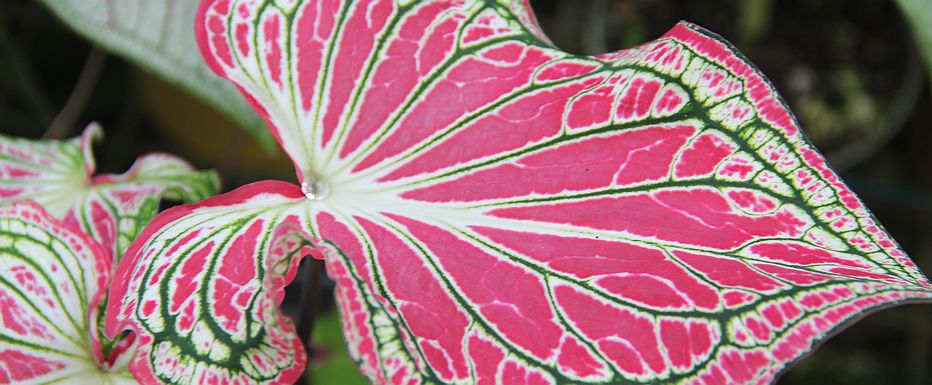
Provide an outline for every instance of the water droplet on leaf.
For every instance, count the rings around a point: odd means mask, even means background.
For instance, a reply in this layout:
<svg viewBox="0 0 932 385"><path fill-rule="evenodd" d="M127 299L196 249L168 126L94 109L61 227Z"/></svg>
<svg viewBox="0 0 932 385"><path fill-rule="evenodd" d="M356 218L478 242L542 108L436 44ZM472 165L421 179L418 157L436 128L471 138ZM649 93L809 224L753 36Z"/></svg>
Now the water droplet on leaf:
<svg viewBox="0 0 932 385"><path fill-rule="evenodd" d="M313 200L322 200L328 195L329 191L327 184L316 177L310 174L305 173L305 177L301 185L301 190L308 199Z"/></svg>

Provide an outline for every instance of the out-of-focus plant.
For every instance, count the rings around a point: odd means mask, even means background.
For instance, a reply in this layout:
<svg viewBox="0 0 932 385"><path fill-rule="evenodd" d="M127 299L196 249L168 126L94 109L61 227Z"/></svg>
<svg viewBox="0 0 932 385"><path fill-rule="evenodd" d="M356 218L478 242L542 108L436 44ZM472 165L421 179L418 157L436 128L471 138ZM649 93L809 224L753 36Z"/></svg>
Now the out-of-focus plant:
<svg viewBox="0 0 932 385"><path fill-rule="evenodd" d="M921 0L896 0L910 24L915 34L916 43L923 54L925 62L928 68L929 77L932 78L932 2Z"/></svg>

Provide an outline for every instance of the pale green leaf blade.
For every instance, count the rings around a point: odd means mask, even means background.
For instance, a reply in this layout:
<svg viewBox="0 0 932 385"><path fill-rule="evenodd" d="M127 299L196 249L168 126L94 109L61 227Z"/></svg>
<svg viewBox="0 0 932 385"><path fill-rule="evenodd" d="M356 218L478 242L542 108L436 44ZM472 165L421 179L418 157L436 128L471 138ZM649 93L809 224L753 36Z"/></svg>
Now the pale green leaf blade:
<svg viewBox="0 0 932 385"><path fill-rule="evenodd" d="M96 0L39 0L65 24L96 44L156 74L166 80L190 92L225 114L257 139L263 149L270 152L275 150L275 143L261 119L246 102L236 88L210 71L199 55L193 32L194 15L199 2L170 0L162 1L127 0L114 1Z"/></svg>
<svg viewBox="0 0 932 385"><path fill-rule="evenodd" d="M911 25L914 32L916 41L926 63L930 76L932 76L932 2L925 0L896 0L903 11L904 15Z"/></svg>

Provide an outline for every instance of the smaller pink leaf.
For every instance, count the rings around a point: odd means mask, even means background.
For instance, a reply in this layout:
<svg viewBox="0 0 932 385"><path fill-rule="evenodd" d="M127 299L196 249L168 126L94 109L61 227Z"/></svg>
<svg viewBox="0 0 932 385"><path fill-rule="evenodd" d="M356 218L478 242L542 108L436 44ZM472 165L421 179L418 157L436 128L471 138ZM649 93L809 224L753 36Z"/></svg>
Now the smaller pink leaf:
<svg viewBox="0 0 932 385"><path fill-rule="evenodd" d="M144 384L178 384L221 383L246 384L290 384L297 380L305 366L306 356L291 321L279 311L284 287L292 280L301 257L313 252L307 222L310 209L302 204L306 199L297 186L281 182L258 182L198 203L175 207L158 215L134 242L117 268L107 310L106 332L111 338L124 330L134 330L139 342L129 370Z"/></svg>
<svg viewBox="0 0 932 385"><path fill-rule="evenodd" d="M109 275L109 255L96 241L52 216L40 206L31 202L20 202L0 209L0 384L61 383L133 383L127 372L111 371L99 359L100 355L92 341L97 332L95 313L88 310L96 309L104 294Z"/></svg>
<svg viewBox="0 0 932 385"><path fill-rule="evenodd" d="M176 200L195 201L203 199L215 193L219 184L215 173L197 171L184 161L172 155L156 153L140 157L128 172L120 175L107 174L94 176L95 162L92 152L92 142L101 136L101 128L92 122L80 137L65 141L38 141L0 136L0 198L7 201L30 199L39 203L55 216L63 219L91 235L118 258L143 227L157 212L160 197Z"/></svg>

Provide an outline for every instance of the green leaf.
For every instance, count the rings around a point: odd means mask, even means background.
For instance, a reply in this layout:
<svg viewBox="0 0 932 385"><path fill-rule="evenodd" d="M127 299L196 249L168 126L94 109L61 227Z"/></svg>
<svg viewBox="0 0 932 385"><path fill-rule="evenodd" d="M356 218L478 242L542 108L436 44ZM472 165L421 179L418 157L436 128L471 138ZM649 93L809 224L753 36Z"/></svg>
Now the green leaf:
<svg viewBox="0 0 932 385"><path fill-rule="evenodd" d="M225 114L251 134L267 152L274 152L276 147L263 122L243 98L236 88L211 72L199 56L193 33L194 17L198 2L193 0L177 1L170 0L164 1L125 0L114 1L94 0L38 0L68 26L96 44L156 74L166 80L190 92Z"/></svg>
<svg viewBox="0 0 932 385"><path fill-rule="evenodd" d="M904 16L909 22L915 34L916 42L923 55L929 72L929 76L932 77L932 2L925 0L896 0L903 11Z"/></svg>

